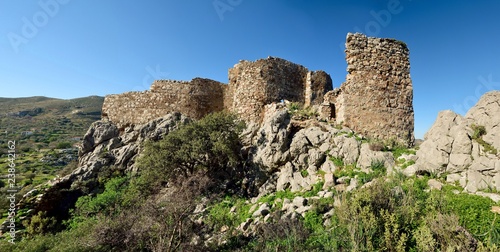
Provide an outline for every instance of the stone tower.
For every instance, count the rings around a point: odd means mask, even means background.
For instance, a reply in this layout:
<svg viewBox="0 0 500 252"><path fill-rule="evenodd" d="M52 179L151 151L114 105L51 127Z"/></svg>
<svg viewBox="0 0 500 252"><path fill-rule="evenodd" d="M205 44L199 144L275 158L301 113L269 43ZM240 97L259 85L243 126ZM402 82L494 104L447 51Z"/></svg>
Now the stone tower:
<svg viewBox="0 0 500 252"><path fill-rule="evenodd" d="M264 105L283 100L287 100L304 104L304 106L318 105L322 103L324 94L328 91L332 89L332 81L330 76L324 71L310 71L305 67L280 58L270 57L266 59L260 59L254 62L248 61L241 61L229 70L229 82L227 94L225 96L225 107L237 113L244 119L248 121L259 121L262 117L261 112L263 111Z"/></svg>
<svg viewBox="0 0 500 252"><path fill-rule="evenodd" d="M348 33L346 41L346 59L348 64L346 81L337 89L325 95L325 102L333 108L330 117L359 133L372 138L383 139L393 139L404 145L410 146L414 145L414 128L413 91L410 74L409 51L405 43L392 39L372 38L358 33L354 34Z"/></svg>

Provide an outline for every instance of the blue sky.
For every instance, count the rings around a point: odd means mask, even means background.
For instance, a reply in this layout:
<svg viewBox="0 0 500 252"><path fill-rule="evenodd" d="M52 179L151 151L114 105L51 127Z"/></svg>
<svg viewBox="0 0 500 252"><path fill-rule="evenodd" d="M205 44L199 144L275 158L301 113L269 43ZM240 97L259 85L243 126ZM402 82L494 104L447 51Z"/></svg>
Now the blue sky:
<svg viewBox="0 0 500 252"><path fill-rule="evenodd" d="M58 0L35 1L0 1L0 97L46 96L60 98L70 98L118 93L148 89L154 79L168 79L189 80L195 77L205 77L227 83L227 71L241 59L254 60L271 56L280 57L303 65L311 70L324 70L332 76L335 88L345 80L346 66L343 46L347 32L362 32L370 36L394 38L406 42L410 50L411 73L414 89L415 129L416 137L421 138L434 121L439 111L449 109L464 114L485 91L500 88L500 1L472 1L388 0L366 1L344 0L333 1L309 0L161 0L136 1Z"/></svg>

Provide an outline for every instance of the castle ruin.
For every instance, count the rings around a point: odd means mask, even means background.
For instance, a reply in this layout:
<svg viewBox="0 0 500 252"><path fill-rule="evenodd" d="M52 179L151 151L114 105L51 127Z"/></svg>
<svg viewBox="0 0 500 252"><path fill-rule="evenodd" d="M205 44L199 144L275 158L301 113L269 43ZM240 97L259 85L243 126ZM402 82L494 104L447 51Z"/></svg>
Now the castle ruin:
<svg viewBox="0 0 500 252"><path fill-rule="evenodd" d="M352 129L356 132L372 138L383 139L392 139L409 146L414 144L414 126L413 93L412 82L410 76L409 51L405 43L392 39L371 38L358 33L347 35L346 44L346 60L348 64L346 81L337 89L325 94L325 99L322 109L323 114L339 123Z"/></svg>
<svg viewBox="0 0 500 252"><path fill-rule="evenodd" d="M412 101L413 97L412 84L410 77L409 51L404 43L393 39L370 38L360 34L348 34L346 44L346 59L348 64L346 81L338 88L332 91L332 81L329 75L323 71L310 71L303 66L278 58L271 57L254 61L241 61L229 70L229 85L212 80L199 78L188 81L159 80L154 82L149 91L128 93L106 96L103 106L103 119L107 119L117 124L121 128L131 125L144 123L173 111L177 111L197 120L210 113L225 110L236 112L245 121L261 122L264 105L284 100L301 103L305 106L319 106L321 117L340 123L368 137L383 139L393 139L408 146L414 143L413 127L414 123Z"/></svg>

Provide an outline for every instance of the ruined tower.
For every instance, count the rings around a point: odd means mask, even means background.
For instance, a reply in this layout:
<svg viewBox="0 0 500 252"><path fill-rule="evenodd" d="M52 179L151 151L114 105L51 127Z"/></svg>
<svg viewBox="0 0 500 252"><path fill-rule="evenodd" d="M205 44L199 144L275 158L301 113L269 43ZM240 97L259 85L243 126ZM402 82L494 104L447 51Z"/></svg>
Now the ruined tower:
<svg viewBox="0 0 500 252"><path fill-rule="evenodd" d="M241 61L229 70L229 80L228 91L226 97L225 106L229 109L236 112L243 118L250 121L258 121L261 117L261 113L265 105L283 100L301 103L305 106L317 105L322 103L324 94L328 91L332 89L332 81L329 75L323 71L310 71L305 67L280 58L269 57L266 59L261 59L254 62L248 61Z"/></svg>
<svg viewBox="0 0 500 252"><path fill-rule="evenodd" d="M402 144L410 146L414 144L414 128L413 91L410 74L409 51L405 43L392 39L372 38L358 33L354 34L348 33L346 41L346 59L348 64L346 81L337 89L325 95L325 102L334 109L330 114L337 121L359 133L372 138L383 139L393 139Z"/></svg>

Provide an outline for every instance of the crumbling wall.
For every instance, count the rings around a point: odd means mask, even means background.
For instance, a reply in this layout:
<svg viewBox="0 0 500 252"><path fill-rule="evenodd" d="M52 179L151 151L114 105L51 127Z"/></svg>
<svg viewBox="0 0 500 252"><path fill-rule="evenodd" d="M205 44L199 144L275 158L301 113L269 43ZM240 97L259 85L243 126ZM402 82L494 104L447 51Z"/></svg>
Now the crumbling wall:
<svg viewBox="0 0 500 252"><path fill-rule="evenodd" d="M224 110L224 94L225 84L213 80L198 78L188 81L158 80L153 83L150 91L138 92L130 92L122 94L105 96L102 113L104 117L115 123L122 128L128 125L135 124L141 124L175 111L179 112L192 118L198 119L209 113Z"/></svg>
<svg viewBox="0 0 500 252"><path fill-rule="evenodd" d="M260 121L264 105L285 100L302 103L306 105L320 104L323 100L322 95L332 88L332 82L330 76L323 71L311 72L306 68L300 65L279 58L269 57L266 59L261 59L254 62L246 61L241 61L229 70L229 79L228 94L232 95L226 98L226 107L236 112L244 119L252 121Z"/></svg>
<svg viewBox="0 0 500 252"><path fill-rule="evenodd" d="M335 106L338 111L336 121L340 122L356 131L369 137L383 139L394 139L406 145L412 145L414 141L414 112L412 103L413 99L413 90L410 74L409 51L405 43L392 39L385 39L368 37L358 34L347 34L346 47L346 59L348 64L346 81L341 85L339 95L334 99L341 100L341 106Z"/></svg>

